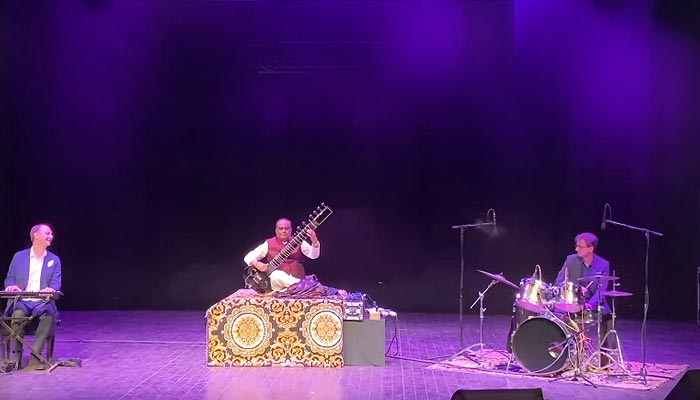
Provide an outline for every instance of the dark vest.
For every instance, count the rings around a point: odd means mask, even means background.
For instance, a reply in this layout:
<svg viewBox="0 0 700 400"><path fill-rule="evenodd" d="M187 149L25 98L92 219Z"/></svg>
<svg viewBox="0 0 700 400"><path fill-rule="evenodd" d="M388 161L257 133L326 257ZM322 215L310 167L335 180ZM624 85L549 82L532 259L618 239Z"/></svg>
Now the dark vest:
<svg viewBox="0 0 700 400"><path fill-rule="evenodd" d="M304 267L301 262L303 255L298 245L287 259L286 259L280 264L279 269L299 279L303 279L306 276ZM275 256L281 252L285 245L275 237L266 240L268 246L268 250L265 259L266 262L270 262Z"/></svg>

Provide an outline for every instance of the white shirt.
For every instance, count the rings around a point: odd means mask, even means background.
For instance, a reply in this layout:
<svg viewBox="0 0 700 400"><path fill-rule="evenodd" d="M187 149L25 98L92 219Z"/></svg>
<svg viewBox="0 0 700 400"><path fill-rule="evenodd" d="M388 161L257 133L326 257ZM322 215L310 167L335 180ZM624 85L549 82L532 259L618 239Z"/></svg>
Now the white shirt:
<svg viewBox="0 0 700 400"><path fill-rule="evenodd" d="M270 273L269 277L271 284L272 291L282 291L294 284L299 282L299 279L279 269ZM250 266L254 262L262 259L267 255L268 249L267 240L247 254L244 258L245 264ZM317 259L320 255L320 241L317 248L305 241L303 241L300 246L302 254L311 259Z"/></svg>
<svg viewBox="0 0 700 400"><path fill-rule="evenodd" d="M25 291L30 292L38 292L41 290L40 283L41 274L43 267L44 260L47 254L46 249L41 256L37 256L32 248L30 251L30 259L29 272L28 283Z"/></svg>

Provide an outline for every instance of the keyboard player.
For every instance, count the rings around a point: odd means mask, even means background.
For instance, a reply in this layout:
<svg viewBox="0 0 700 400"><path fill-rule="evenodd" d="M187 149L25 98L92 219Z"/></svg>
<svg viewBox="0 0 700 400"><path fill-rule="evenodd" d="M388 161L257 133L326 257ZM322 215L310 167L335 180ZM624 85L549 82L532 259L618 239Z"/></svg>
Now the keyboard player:
<svg viewBox="0 0 700 400"><path fill-rule="evenodd" d="M54 238L53 232L50 226L46 224L37 224L30 229L31 247L15 253L9 266L7 276L4 282L5 292L30 292L53 293L60 291L61 287L61 262L59 256L47 250ZM23 317L33 316L40 319L32 346L34 352L41 354L46 340L54 326L57 310L54 299L43 298L20 297L16 299L10 299L5 310L4 317L12 317L11 325L14 331L22 326L19 320ZM11 361L21 365L22 359L22 345L16 338L12 346ZM35 356L31 354L28 368L41 370L48 367Z"/></svg>

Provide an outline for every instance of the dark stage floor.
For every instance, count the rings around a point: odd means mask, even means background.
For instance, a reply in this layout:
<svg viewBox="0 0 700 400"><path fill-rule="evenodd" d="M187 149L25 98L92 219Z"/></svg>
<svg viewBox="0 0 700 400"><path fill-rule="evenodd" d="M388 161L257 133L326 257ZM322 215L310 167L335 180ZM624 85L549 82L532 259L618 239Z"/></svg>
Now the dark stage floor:
<svg viewBox="0 0 700 400"><path fill-rule="evenodd" d="M335 369L309 368L214 368L206 367L205 321L204 312L181 311L62 312L62 322L57 335L56 358L82 358L83 368L59 367L51 373L20 371L0 376L0 399L266 399L449 399L457 389L518 388L542 387L546 399L663 399L677 382L672 380L653 391L591 387L567 382L552 382L520 376L504 376L428 369L429 363L404 359L388 358L385 367L347 367ZM399 354L405 358L429 360L452 354L459 349L459 321L457 315L400 314L398 322ZM700 328L693 323L649 321L647 362L673 364L687 364L692 368L700 368ZM622 320L618 326L628 360L641 361L640 321ZM509 324L509 316L487 316L485 323L485 342L502 349ZM478 341L478 317L466 316L465 345ZM393 323L387 320L387 344L393 333Z"/></svg>

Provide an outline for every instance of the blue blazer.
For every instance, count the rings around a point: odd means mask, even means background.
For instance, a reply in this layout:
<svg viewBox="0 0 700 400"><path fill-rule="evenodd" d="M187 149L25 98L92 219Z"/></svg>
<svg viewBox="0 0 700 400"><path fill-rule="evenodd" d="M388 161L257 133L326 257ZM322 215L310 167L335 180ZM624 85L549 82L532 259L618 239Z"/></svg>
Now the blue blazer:
<svg viewBox="0 0 700 400"><path fill-rule="evenodd" d="M600 291L607 291L610 286L610 282L601 282L602 288L597 288L597 282L578 282L579 278L590 276L598 274L605 276L610 276L610 263L605 259L595 254L590 267L586 267L581 257L576 254L571 254L566 259L561 269L558 274L556 281L557 284L563 282L565 275L565 270L568 270L569 280L581 286L588 286L588 294L585 300L593 305L597 305L600 300L603 313L607 314L610 313L610 308L606 301L606 297L600 295Z"/></svg>
<svg viewBox="0 0 700 400"><path fill-rule="evenodd" d="M29 276L30 258L30 249L25 249L15 253L10 264L7 276L4 282L4 288L13 285L19 286L22 290L26 290ZM61 290L61 262L59 257L55 254L47 250L42 269L40 279L40 289L50 287L57 291ZM52 300L51 305L55 314L56 311L55 304ZM7 302L9 308L11 302Z"/></svg>

